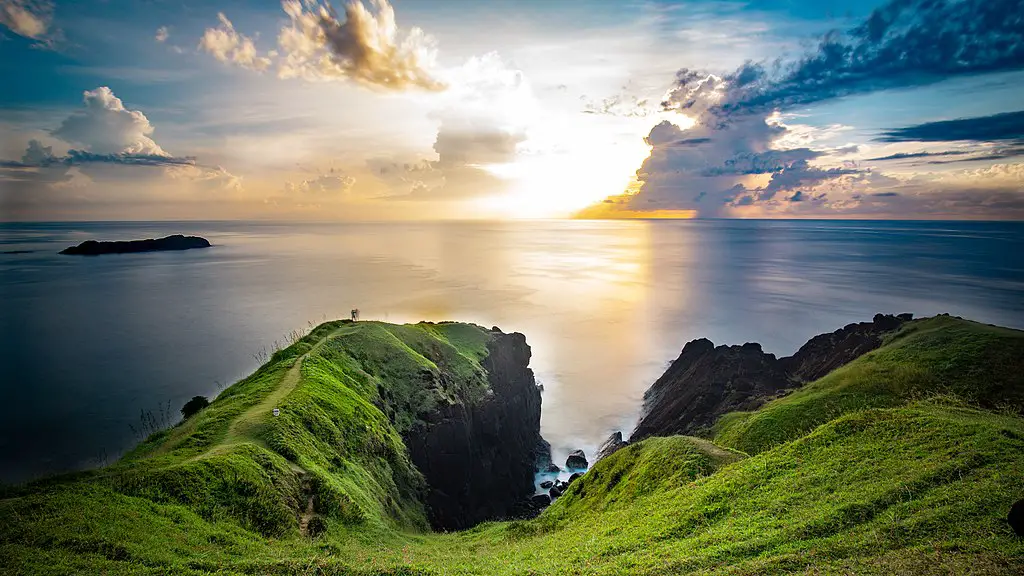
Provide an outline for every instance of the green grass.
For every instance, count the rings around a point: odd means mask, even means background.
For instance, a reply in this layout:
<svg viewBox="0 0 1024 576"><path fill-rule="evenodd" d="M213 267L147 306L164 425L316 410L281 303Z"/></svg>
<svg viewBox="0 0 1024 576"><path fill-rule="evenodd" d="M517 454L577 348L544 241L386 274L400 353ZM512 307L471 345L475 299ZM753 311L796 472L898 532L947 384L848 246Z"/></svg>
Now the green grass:
<svg viewBox="0 0 1024 576"><path fill-rule="evenodd" d="M782 398L769 403L755 412L727 414L712 428L712 436L718 443L749 453L757 453L806 434L819 425L852 411L873 408L898 406L912 400L944 396L962 400L990 409L1024 413L1024 332L975 323L948 316L939 316L908 323L881 347Z"/></svg>
<svg viewBox="0 0 1024 576"><path fill-rule="evenodd" d="M435 534L425 529L421 477L408 460L399 429L416 419L415 401L472 401L487 385L480 367L490 333L469 325L328 324L273 358L255 374L232 387L191 420L150 439L113 467L6 490L0 503L0 574L23 574L751 574L1018 574L1024 571L1024 541L1014 536L1004 519L1010 504L1024 495L1024 420L1020 416L1021 333L945 317L914 322L879 350L754 413L731 415L716 427L716 441L685 437L649 438L600 461L537 519L487 523L461 533ZM327 531L313 540L298 534L297 520L304 499L303 478L312 488ZM290 373L299 375L294 388L280 399L281 417L269 418L254 408L280 392ZM423 370L444 372L443 384L424 385ZM390 398L393 415L377 407Z"/></svg>

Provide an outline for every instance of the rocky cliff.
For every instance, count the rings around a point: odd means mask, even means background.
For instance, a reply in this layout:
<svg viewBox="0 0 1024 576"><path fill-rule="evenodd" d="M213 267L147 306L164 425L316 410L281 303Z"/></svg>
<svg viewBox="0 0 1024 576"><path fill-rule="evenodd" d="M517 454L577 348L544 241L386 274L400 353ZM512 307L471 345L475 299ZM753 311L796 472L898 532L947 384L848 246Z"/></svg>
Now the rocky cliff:
<svg viewBox="0 0 1024 576"><path fill-rule="evenodd" d="M837 331L816 336L803 345L794 355L780 359L763 351L760 344L748 343L741 346L716 346L707 339L694 340L685 345L680 355L644 395L643 414L631 437L631 442L648 437L680 434L695 435L710 427L719 417L728 412L755 410L768 400L803 384L814 380L880 346L884 335L895 330L912 317L908 313L895 316L878 314L869 322L850 324Z"/></svg>
<svg viewBox="0 0 1024 576"><path fill-rule="evenodd" d="M541 397L529 364L531 351L523 335L518 333L506 334L495 331L487 347L488 354L480 363L487 373L489 389L481 400L443 405L403 436L413 462L426 478L429 488L427 503L430 521L436 530L453 530L468 528L484 520L505 518L514 514L515 507L532 493L539 433Z"/></svg>

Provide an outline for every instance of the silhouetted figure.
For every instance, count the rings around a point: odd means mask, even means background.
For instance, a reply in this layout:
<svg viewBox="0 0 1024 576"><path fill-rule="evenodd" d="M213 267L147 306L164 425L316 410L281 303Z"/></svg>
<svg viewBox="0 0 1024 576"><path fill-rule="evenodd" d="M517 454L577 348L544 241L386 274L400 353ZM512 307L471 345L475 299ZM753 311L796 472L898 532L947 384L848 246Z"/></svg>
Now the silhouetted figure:
<svg viewBox="0 0 1024 576"><path fill-rule="evenodd" d="M359 317L359 310L356 308L351 310L351 320L354 322L358 321Z"/></svg>

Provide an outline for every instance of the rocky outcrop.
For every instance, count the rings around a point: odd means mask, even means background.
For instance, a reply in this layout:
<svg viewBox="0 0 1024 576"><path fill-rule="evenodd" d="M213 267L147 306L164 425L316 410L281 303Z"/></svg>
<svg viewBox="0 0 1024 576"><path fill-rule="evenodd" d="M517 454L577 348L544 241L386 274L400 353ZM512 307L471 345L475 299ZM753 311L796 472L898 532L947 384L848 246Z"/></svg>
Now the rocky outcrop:
<svg viewBox="0 0 1024 576"><path fill-rule="evenodd" d="M456 403L442 407L426 421L409 431L404 438L413 462L424 475L429 486L427 501L430 523L438 530L454 530L468 528L482 521L515 516L523 501L529 501L534 489L534 477L538 446L541 440L539 432L541 400L529 362L532 353L522 334L494 332L492 341L488 345L488 356L480 363L487 373L491 393L476 403Z"/></svg>
<svg viewBox="0 0 1024 576"><path fill-rule="evenodd" d="M680 355L660 378L645 392L643 415L629 440L635 441L651 436L696 435L710 427L721 416L728 412L755 410L765 402L807 382L815 380L881 345L884 335L893 331L912 318L908 313L897 316L877 314L871 322L851 324L837 331L813 337L792 356L779 359L763 351L760 344L748 343L741 346L716 346L707 339L694 340L685 345Z"/></svg>
<svg viewBox="0 0 1024 576"><path fill-rule="evenodd" d="M607 457L622 448L628 446L628 442L624 441L621 431L616 431L607 438L599 449L595 457L595 462Z"/></svg>
<svg viewBox="0 0 1024 576"><path fill-rule="evenodd" d="M808 341L792 356L781 359L780 363L791 378L799 382L808 382L816 380L862 355L881 346L883 336L899 328L903 322L913 319L911 314L901 314L897 316L876 314L872 322L852 323L834 332L818 335Z"/></svg>
<svg viewBox="0 0 1024 576"><path fill-rule="evenodd" d="M175 251L211 247L210 242L204 238L193 236L185 236L178 234L156 239L151 239L127 241L100 241L90 240L63 250L59 254L68 255L85 255L90 256L110 254L136 253L158 251Z"/></svg>
<svg viewBox="0 0 1024 576"><path fill-rule="evenodd" d="M568 456L566 462L566 468L573 470L584 470L588 468L589 464L583 450L578 449L571 452Z"/></svg>

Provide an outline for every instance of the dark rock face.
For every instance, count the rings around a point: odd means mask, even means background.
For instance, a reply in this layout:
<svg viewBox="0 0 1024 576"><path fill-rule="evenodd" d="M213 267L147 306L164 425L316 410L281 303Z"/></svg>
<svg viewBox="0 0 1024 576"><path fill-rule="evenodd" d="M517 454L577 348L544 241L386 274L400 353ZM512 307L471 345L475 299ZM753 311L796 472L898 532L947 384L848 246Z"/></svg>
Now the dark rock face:
<svg viewBox="0 0 1024 576"><path fill-rule="evenodd" d="M682 434L694 435L710 427L719 417L728 412L755 410L768 400L821 377L835 369L880 346L884 335L899 328L910 315L896 316L877 314L872 321L849 325L832 333L814 336L792 356L779 359L762 351L760 344L748 343L741 346L716 346L707 339L694 340L685 345L680 355L660 378L645 392L643 414L631 437L631 443L650 436Z"/></svg>
<svg viewBox="0 0 1024 576"><path fill-rule="evenodd" d="M610 455L620 449L628 446L628 442L624 441L621 431L617 431L609 436L599 449L597 454L595 457L595 462L600 460Z"/></svg>
<svg viewBox="0 0 1024 576"><path fill-rule="evenodd" d="M551 498L546 494L537 494L532 497L531 501L534 506L541 508L548 506L551 502Z"/></svg>
<svg viewBox="0 0 1024 576"><path fill-rule="evenodd" d="M1024 499L1022 499L1013 504L1008 515L1008 521L1015 534L1019 537L1024 537Z"/></svg>
<svg viewBox="0 0 1024 576"><path fill-rule="evenodd" d="M540 488L545 490L549 489L554 485L553 481L548 480L540 483Z"/></svg>
<svg viewBox="0 0 1024 576"><path fill-rule="evenodd" d="M787 375L774 355L764 353L759 344L748 343L741 346L716 346L706 338L687 343L681 354L644 395L644 413L631 437L632 442L651 436L664 436L678 434L692 434L709 427L724 413L739 410L751 410L758 407L767 398L792 385Z"/></svg>
<svg viewBox="0 0 1024 576"><path fill-rule="evenodd" d="M95 255L133 253L157 251L175 251L211 247L210 242L204 238L194 236L172 235L163 238L142 240L102 242L91 240L83 242L77 246L67 248L59 253L66 255Z"/></svg>
<svg viewBox="0 0 1024 576"><path fill-rule="evenodd" d="M540 434L541 399L529 363L531 352L523 334L495 334L488 346L489 355L480 363L487 372L492 394L473 405L457 404L443 407L425 423L411 430L404 439L413 462L424 475L429 486L427 501L431 524L437 530L455 530L468 528L482 521L516 516L518 505L529 499L534 490L534 477Z"/></svg>
<svg viewBox="0 0 1024 576"><path fill-rule="evenodd" d="M578 449L570 453L566 461L566 467L569 469L587 469L589 465L584 452Z"/></svg>
<svg viewBox="0 0 1024 576"><path fill-rule="evenodd" d="M781 359L780 362L792 378L800 382L810 382L822 377L835 369L880 346L884 335L899 328L905 320L913 319L911 314L902 314L896 316L876 314L871 322L854 323L834 332L816 336L803 345L793 356Z"/></svg>

